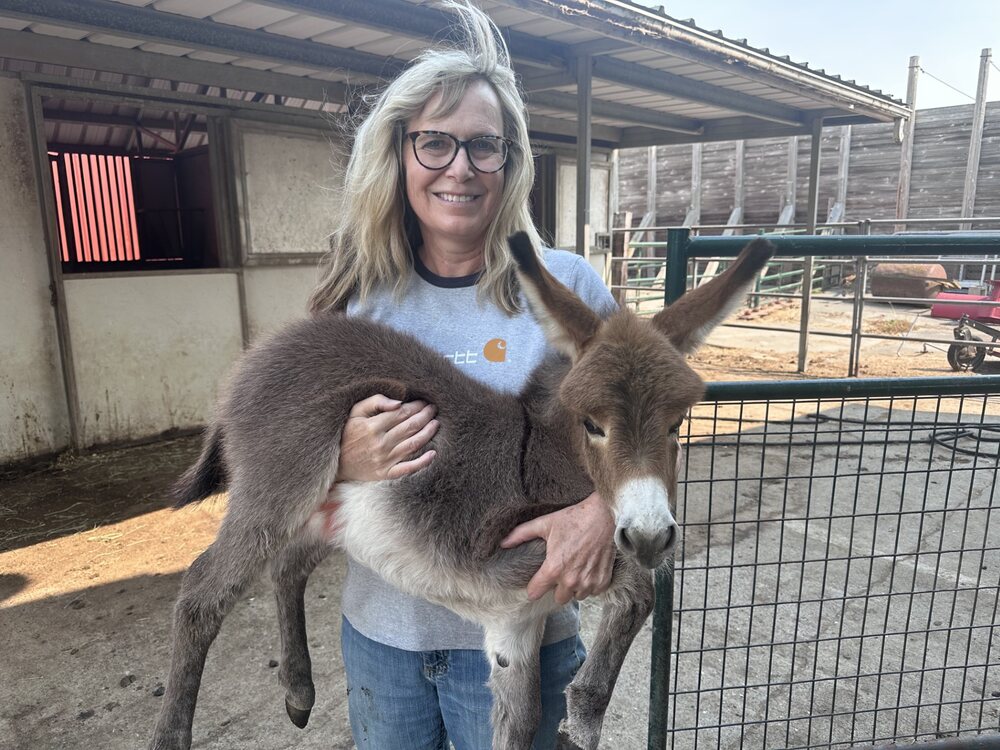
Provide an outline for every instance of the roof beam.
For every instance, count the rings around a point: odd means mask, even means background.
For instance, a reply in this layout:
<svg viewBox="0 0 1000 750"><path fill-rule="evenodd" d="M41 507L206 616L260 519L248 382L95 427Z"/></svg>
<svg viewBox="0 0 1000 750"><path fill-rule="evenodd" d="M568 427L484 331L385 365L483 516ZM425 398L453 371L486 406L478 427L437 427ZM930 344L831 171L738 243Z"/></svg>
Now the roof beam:
<svg viewBox="0 0 1000 750"><path fill-rule="evenodd" d="M764 122L746 117L735 117L712 121L706 121L704 133L698 136L667 132L644 127L627 128L621 131L621 141L618 145L619 148L645 147L655 145L687 144L702 141L708 142L729 141L808 135L812 132L811 119L805 124L798 126L790 126ZM824 126L873 123L872 117L860 115L852 116L840 117L830 122L824 121ZM811 114L821 117L823 110L813 110Z"/></svg>
<svg viewBox="0 0 1000 750"><path fill-rule="evenodd" d="M800 126L803 122L797 109L770 102L735 91L666 72L606 57L598 57L593 60L593 75L605 81L642 89L690 101L704 104L785 125Z"/></svg>
<svg viewBox="0 0 1000 750"><path fill-rule="evenodd" d="M576 119L568 120L536 115L529 115L529 129L532 134L550 134L564 137L575 143L578 129ZM596 124L591 126L591 136L594 141L599 141L610 144L617 144L621 139L622 131L617 128Z"/></svg>
<svg viewBox="0 0 1000 750"><path fill-rule="evenodd" d="M0 10L3 14L30 21L61 25L92 32L112 33L140 40L263 59L283 64L295 64L320 70L343 69L378 78L395 76L402 68L404 62L386 57L203 20L102 0L47 0L43 3L32 0L0 0Z"/></svg>
<svg viewBox="0 0 1000 750"><path fill-rule="evenodd" d="M283 94L293 98L341 103L345 102L346 88L344 84L185 58L18 31L0 30L0 56L32 62L192 83L201 83L224 88Z"/></svg>
<svg viewBox="0 0 1000 750"><path fill-rule="evenodd" d="M597 99L591 101L591 115L625 121L637 125L643 125L653 128L692 135L700 135L704 130L704 124L697 120L620 103ZM535 97L528 96L529 103L541 107L545 107L570 112L577 112L577 97L571 94L551 91L547 91L543 95Z"/></svg>
<svg viewBox="0 0 1000 750"><path fill-rule="evenodd" d="M129 128L140 127L148 131L167 131L172 132L176 129L172 120L147 118L133 116L79 112L45 108L43 112L45 122L55 122L86 125L102 125L112 127L122 127ZM188 132L207 133L207 124L192 122L191 127L184 127Z"/></svg>
<svg viewBox="0 0 1000 750"><path fill-rule="evenodd" d="M576 82L576 77L574 73L569 70L565 71L529 76L521 75L521 87L524 92L528 94L569 86L575 86Z"/></svg>
<svg viewBox="0 0 1000 750"><path fill-rule="evenodd" d="M604 55L627 50L633 46L631 42L624 40L603 37L591 41L578 43L570 45L568 49L572 55L580 57L587 55L594 56Z"/></svg>
<svg viewBox="0 0 1000 750"><path fill-rule="evenodd" d="M397 36L401 35L430 42L440 41L451 37L455 29L455 15L426 5L415 5L405 0L379 0L375 2L360 2L356 0L255 0L261 4L330 20L348 22ZM528 34L502 29L513 59L551 68L562 69L568 66L563 46Z"/></svg>

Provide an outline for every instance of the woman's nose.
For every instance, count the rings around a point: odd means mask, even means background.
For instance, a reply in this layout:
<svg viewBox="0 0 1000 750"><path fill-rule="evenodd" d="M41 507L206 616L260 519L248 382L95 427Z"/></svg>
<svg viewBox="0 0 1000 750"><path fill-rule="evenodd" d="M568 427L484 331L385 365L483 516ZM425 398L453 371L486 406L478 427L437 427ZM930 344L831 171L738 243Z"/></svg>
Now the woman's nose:
<svg viewBox="0 0 1000 750"><path fill-rule="evenodd" d="M468 154L467 147L459 147L458 152L451 164L447 168L446 173L457 179L468 179L474 176L475 172Z"/></svg>

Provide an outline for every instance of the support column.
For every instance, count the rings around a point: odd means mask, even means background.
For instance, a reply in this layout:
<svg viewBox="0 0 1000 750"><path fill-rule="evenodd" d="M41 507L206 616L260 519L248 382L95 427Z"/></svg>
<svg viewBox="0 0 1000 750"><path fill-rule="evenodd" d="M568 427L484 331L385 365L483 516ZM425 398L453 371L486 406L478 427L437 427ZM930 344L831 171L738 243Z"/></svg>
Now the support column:
<svg viewBox="0 0 1000 750"><path fill-rule="evenodd" d="M658 165L657 160L657 146L649 146L647 152L647 183L646 206L646 214L653 216L651 226L656 226L656 218L657 178Z"/></svg>
<svg viewBox="0 0 1000 750"><path fill-rule="evenodd" d="M702 168L703 143L694 143L692 147L691 176L691 193L689 207L684 222L684 226L693 226L699 224L701 220L701 202Z"/></svg>
<svg viewBox="0 0 1000 750"><path fill-rule="evenodd" d="M983 132L986 112L986 99L991 58L991 49L982 49L975 106L974 110L963 192L961 216L970 218L974 215L974 211ZM960 230L969 230L973 226L969 223L961 223Z"/></svg>
<svg viewBox="0 0 1000 750"><path fill-rule="evenodd" d="M590 182L591 160L591 115L592 103L591 92L592 70L592 57L586 55L576 58L577 104L578 119L577 124L577 163L576 200L576 253L589 258L590 236Z"/></svg>
<svg viewBox="0 0 1000 750"><path fill-rule="evenodd" d="M798 136L793 136L788 139L788 157L786 183L778 224L785 225L795 223L795 208L797 185Z"/></svg>
<svg viewBox="0 0 1000 750"><path fill-rule="evenodd" d="M896 207L896 219L906 219L909 211L910 184L916 116L917 87L919 76L919 56L910 57L906 104L912 110L904 126ZM905 230L905 225L897 224L894 231L901 231Z"/></svg>
<svg viewBox="0 0 1000 750"><path fill-rule="evenodd" d="M846 216L846 203L848 192L850 154L852 131L852 126L848 125L841 128L839 143L839 160L837 182L837 192L834 209L833 216L828 216L828 221L842 221Z"/></svg>
<svg viewBox="0 0 1000 750"><path fill-rule="evenodd" d="M807 235L816 235L822 134L823 122L822 118L817 118L812 124L810 151L809 180L807 214ZM797 369L801 373L806 372L808 360L808 339L813 270L813 256L806 256L803 263L802 286L802 299L800 319L799 347Z"/></svg>
<svg viewBox="0 0 1000 750"><path fill-rule="evenodd" d="M743 223L744 219L745 188L744 177L745 153L745 141L735 141L734 168L734 194L733 207L727 222L731 226ZM743 229L726 228L723 232L723 236L738 235L743 235Z"/></svg>

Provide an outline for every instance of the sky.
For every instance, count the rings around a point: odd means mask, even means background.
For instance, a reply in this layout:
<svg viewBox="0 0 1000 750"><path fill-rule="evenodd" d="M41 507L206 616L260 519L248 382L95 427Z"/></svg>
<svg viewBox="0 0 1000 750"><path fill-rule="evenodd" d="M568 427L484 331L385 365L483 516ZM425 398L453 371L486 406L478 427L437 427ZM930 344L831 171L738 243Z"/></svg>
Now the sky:
<svg viewBox="0 0 1000 750"><path fill-rule="evenodd" d="M655 8L662 4L667 15L683 19L694 18L699 26L710 30L721 29L728 38L746 38L752 46L769 48L773 52L850 79L905 101L907 73L910 56L918 55L922 70L917 89L917 109L972 103L975 97L982 49L992 48L994 66L989 69L988 101L1000 101L1000 0L843 0L828 3L782 0L637 0L639 4Z"/></svg>

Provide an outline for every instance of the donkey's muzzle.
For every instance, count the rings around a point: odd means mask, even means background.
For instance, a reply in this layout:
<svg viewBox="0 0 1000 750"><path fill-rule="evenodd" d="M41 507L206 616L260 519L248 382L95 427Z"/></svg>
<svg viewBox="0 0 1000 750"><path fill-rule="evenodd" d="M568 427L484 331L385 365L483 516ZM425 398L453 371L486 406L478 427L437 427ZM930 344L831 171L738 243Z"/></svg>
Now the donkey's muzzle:
<svg viewBox="0 0 1000 750"><path fill-rule="evenodd" d="M673 552L678 534L678 528L674 522L662 528L650 531L633 527L618 527L615 536L615 542L617 546L623 553L635 558L644 567L650 569L657 568Z"/></svg>
<svg viewBox="0 0 1000 750"><path fill-rule="evenodd" d="M629 480L619 487L617 493L616 511L617 527L614 541L622 553L633 558L643 567L651 569L659 567L673 552L679 535L679 528L670 510L669 492L662 480L653 475Z"/></svg>

